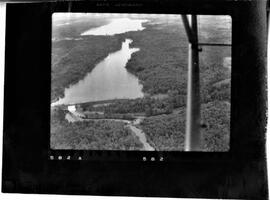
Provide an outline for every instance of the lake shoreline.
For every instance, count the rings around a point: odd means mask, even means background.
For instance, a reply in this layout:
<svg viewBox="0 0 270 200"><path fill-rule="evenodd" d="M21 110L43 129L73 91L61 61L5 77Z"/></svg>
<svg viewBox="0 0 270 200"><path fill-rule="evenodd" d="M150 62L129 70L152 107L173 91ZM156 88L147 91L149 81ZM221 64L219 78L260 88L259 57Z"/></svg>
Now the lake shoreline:
<svg viewBox="0 0 270 200"><path fill-rule="evenodd" d="M79 108L78 112L84 112L89 114L85 117L109 117L114 118L126 117L130 114L144 114L145 118L141 124L135 127L143 130L146 136L148 143L158 151L183 150L186 114L185 113L187 86L187 41L186 36L178 22L168 23L159 18L161 23L153 24L149 24L145 23L145 29L141 31L133 31L112 36L84 36L88 40L88 44L84 46L89 56L89 50L88 46L93 45L101 46L106 44L103 40L108 39L108 41L115 40L123 42L127 37L134 41L130 44L130 48L140 48L140 50L132 55L125 67L131 74L135 75L142 85L143 89L144 97L135 99L131 98L111 99L96 101L89 101L80 103L72 104ZM230 65L230 60L223 61L225 57L229 57L231 52L229 48L208 47L203 49L200 65L202 83L201 88L202 97L201 102L202 109L201 111L202 117L205 127L202 131L205 138L205 151L227 151L229 146L230 121L230 81L219 82L225 80L229 80L230 74L227 68L223 67L223 63ZM135 138L131 137L130 131L126 129L123 123L108 120L88 121L73 123L69 123L63 118L62 114L68 111L65 107L70 105L61 105L51 109L51 140L54 146L77 149L121 149L125 150L136 149L141 149L141 145ZM68 82L72 81L79 77L76 75L80 70L81 62L77 62L73 67L69 69L75 79L69 77ZM67 46L70 42L74 42L83 45L83 41L65 41ZM98 53L103 56L107 49L103 48ZM211 29L211 35L215 36L216 26ZM74 54L74 59L80 54ZM96 51L93 47L92 53ZM214 37L213 42L217 41ZM90 42L93 38L94 43ZM98 41L97 38L103 38Z"/></svg>
<svg viewBox="0 0 270 200"><path fill-rule="evenodd" d="M128 98L132 99L136 98L143 97L142 86L136 76L128 72L125 67L127 62L131 59L133 53L139 51L139 48L130 48L130 44L133 41L127 38L122 43L121 49L117 51L111 53L100 62L95 65L91 72L87 73L84 78L80 80L76 83L65 89L65 93L63 98L61 98L56 102L52 103L52 105L67 104L72 104L89 101L94 101L110 99Z"/></svg>
<svg viewBox="0 0 270 200"><path fill-rule="evenodd" d="M108 49L108 48L101 49L96 52L95 52L94 48L93 50L90 50L96 53L95 54L91 53L93 55L95 55L92 60L91 60L85 64L77 65L76 66L78 67L73 67L73 73L74 74L68 74L64 76L66 77L61 77L63 73L66 73L65 70L68 67L61 63L60 62L66 62L64 61L60 61L59 63L60 64L62 69L57 69L55 72L55 69L52 69L52 75L56 74L57 78L51 80L52 89L51 90L51 103L54 103L60 99L64 97L65 89L70 87L75 84L81 80L89 73L95 68L95 66L107 57L112 53L121 49L121 45L124 40L124 38L115 36L116 37L107 37L107 40L109 40L111 44L109 50ZM75 41L77 46L84 42L87 44L89 43L93 43L93 46L101 46L103 45L98 45L104 36L95 36L91 38L88 35L87 39L84 35L85 39L77 41ZM59 80L59 78L61 79L65 78L67 80ZM64 59L69 55L67 55L62 59ZM52 62L52 66L54 65ZM72 51L75 47L71 50ZM55 86L55 88L52 87ZM71 51L70 54L72 53Z"/></svg>

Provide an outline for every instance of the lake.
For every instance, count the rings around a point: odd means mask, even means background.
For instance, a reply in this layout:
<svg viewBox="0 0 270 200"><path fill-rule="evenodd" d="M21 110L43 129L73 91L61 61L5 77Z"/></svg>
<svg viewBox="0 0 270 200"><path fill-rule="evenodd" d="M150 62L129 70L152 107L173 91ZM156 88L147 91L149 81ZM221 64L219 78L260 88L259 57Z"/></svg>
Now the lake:
<svg viewBox="0 0 270 200"><path fill-rule="evenodd" d="M141 24L146 22L149 20L139 19L120 18L116 18L118 19L113 19L110 23L96 28L93 28L84 32L81 34L82 36L89 35L112 35L119 34L131 31L140 31L144 29L143 25Z"/></svg>
<svg viewBox="0 0 270 200"><path fill-rule="evenodd" d="M132 74L128 72L125 67L132 54L140 50L137 48L130 48L129 44L133 43L131 39L126 39L122 44L122 46L120 50L113 53L109 54L106 58L96 65L96 67L81 80L77 83L65 89L65 96L56 102L51 104L53 105L82 103L85 102L96 101L127 98L131 99L136 98L143 97L142 86L139 82L138 78Z"/></svg>

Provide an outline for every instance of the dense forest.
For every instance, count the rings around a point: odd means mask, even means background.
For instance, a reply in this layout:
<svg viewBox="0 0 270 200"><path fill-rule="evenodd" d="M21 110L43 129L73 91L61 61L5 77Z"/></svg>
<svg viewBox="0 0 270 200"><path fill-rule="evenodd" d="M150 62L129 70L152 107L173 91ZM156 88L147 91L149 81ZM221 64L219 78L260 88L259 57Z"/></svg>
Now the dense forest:
<svg viewBox="0 0 270 200"><path fill-rule="evenodd" d="M148 28L140 32L127 33L127 37L131 38L134 41L132 45L140 48L140 51L136 52L126 66L129 71L136 74L143 84L143 91L146 93L153 94L166 93L170 90L174 90L178 91L178 94L186 95L187 73L187 50L188 44L184 30L174 24L170 26L169 24L163 28L157 29L156 25L150 25L144 25Z"/></svg>
<svg viewBox="0 0 270 200"><path fill-rule="evenodd" d="M142 149L142 145L139 141L137 137L132 134L129 129L125 128L125 124L122 122L98 121L87 121L70 123L65 120L65 112L60 109L56 109L51 111L51 134L50 145L52 149L79 149L84 150L88 149L97 150L138 150Z"/></svg>
<svg viewBox="0 0 270 200"><path fill-rule="evenodd" d="M156 150L165 150L182 151L184 150L185 132L185 126L186 116L185 107L178 110L178 112L167 115L162 115L150 117L146 118L142 123L141 126L147 136L147 138L151 145L155 147ZM202 124L205 123L201 129L203 142L201 147L202 151L229 151L230 125L230 106L227 102L221 101L215 101L202 105L202 110L201 115Z"/></svg>
<svg viewBox="0 0 270 200"><path fill-rule="evenodd" d="M177 95L186 95L187 81L187 63L188 59L187 50L188 45L186 34L181 26L180 18L157 26L155 23L145 24L146 29L139 32L131 32L124 34L126 36L130 38L134 41L132 45L140 48L140 51L136 52L129 61L126 66L128 70L137 75L143 84L143 89L145 93L154 94L167 93L170 91L177 91ZM213 85L218 82L230 78L230 71L223 66L224 58L229 57L231 51L229 47L207 47L202 47L202 51L199 55L200 59L200 74L202 95L202 99L209 101L209 95L213 95L214 90ZM209 42L216 43L224 41L224 43L230 43L230 35L228 35L228 31L223 31L218 29L220 25L216 27L212 25L205 30L199 30L199 39L203 42ZM222 87L230 88L229 82ZM224 93L228 93L230 97L230 92L219 91ZM205 32L209 32L208 36Z"/></svg>
<svg viewBox="0 0 270 200"><path fill-rule="evenodd" d="M128 71L137 76L143 86L144 97L135 99L114 99L104 102L97 106L98 102L87 102L76 105L83 112L99 112L103 114L98 118L118 118L131 120L139 116L144 118L142 122L136 126L144 132L148 143L157 150L162 151L184 150L186 110L188 45L186 36L180 18L168 20L161 18L149 18L147 22L143 24L145 29L141 31L133 31L112 36L80 36L80 40L61 40L53 42L52 63L52 83L51 100L54 101L64 95L64 89L77 82L93 69L97 63L103 59L110 53L120 49L122 41L128 38L133 40L131 46L141 49L132 55L126 66ZM232 50L228 47L202 47L200 54L201 115L202 127L202 151L228 151L230 139L230 80L231 70L224 65L225 58L230 58ZM66 111L61 106L51 111L51 148L56 149L92 149L125 150L138 150L142 148L142 144L123 122L109 121L82 121L70 123L65 119ZM225 29L223 25L217 18L213 17L212 21L206 26L201 25L207 17L199 19L199 40L203 42L216 42L230 43L230 30ZM61 31L59 37L73 37L77 34L78 30L71 26L70 30ZM99 23L93 20L88 22L94 27ZM83 22L80 31L84 31L87 25ZM100 24L108 23L105 19Z"/></svg>

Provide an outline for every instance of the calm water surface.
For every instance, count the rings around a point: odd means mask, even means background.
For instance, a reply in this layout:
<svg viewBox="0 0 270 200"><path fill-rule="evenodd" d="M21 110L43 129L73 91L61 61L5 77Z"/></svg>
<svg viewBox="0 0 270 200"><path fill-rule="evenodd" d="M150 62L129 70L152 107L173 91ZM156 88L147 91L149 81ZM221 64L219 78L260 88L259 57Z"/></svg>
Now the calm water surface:
<svg viewBox="0 0 270 200"><path fill-rule="evenodd" d="M140 50L137 48L130 48L129 45L133 40L127 39L122 44L121 50L115 52L110 54L94 68L91 72L87 74L85 78L69 88L65 89L65 97L51 105L68 104L72 104L93 101L107 100L112 99L127 98L131 99L134 98L143 97L142 86L139 82L138 78L127 71L125 67L128 61L133 53Z"/></svg>
<svg viewBox="0 0 270 200"><path fill-rule="evenodd" d="M82 33L81 35L112 35L119 34L131 31L140 31L144 29L145 29L142 24L143 23L148 21L149 20L139 19L120 18L119 18L111 21L109 24L95 28L89 30Z"/></svg>

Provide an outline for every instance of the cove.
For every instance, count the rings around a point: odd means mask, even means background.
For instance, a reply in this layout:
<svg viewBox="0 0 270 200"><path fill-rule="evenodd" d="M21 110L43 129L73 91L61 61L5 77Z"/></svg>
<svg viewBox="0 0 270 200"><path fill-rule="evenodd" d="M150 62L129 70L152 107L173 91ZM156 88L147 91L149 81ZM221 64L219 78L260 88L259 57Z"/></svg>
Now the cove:
<svg viewBox="0 0 270 200"><path fill-rule="evenodd" d="M130 48L131 39L126 39L122 44L122 46L120 50L110 54L103 60L95 66L96 67L81 80L75 84L65 89L64 98L59 99L58 101L52 104L52 106L56 105L65 104L74 104L94 101L98 101L116 99L132 99L136 98L143 97L142 86L139 82L138 78L132 74L128 72L125 67L128 61L133 53L139 51L139 48Z"/></svg>

